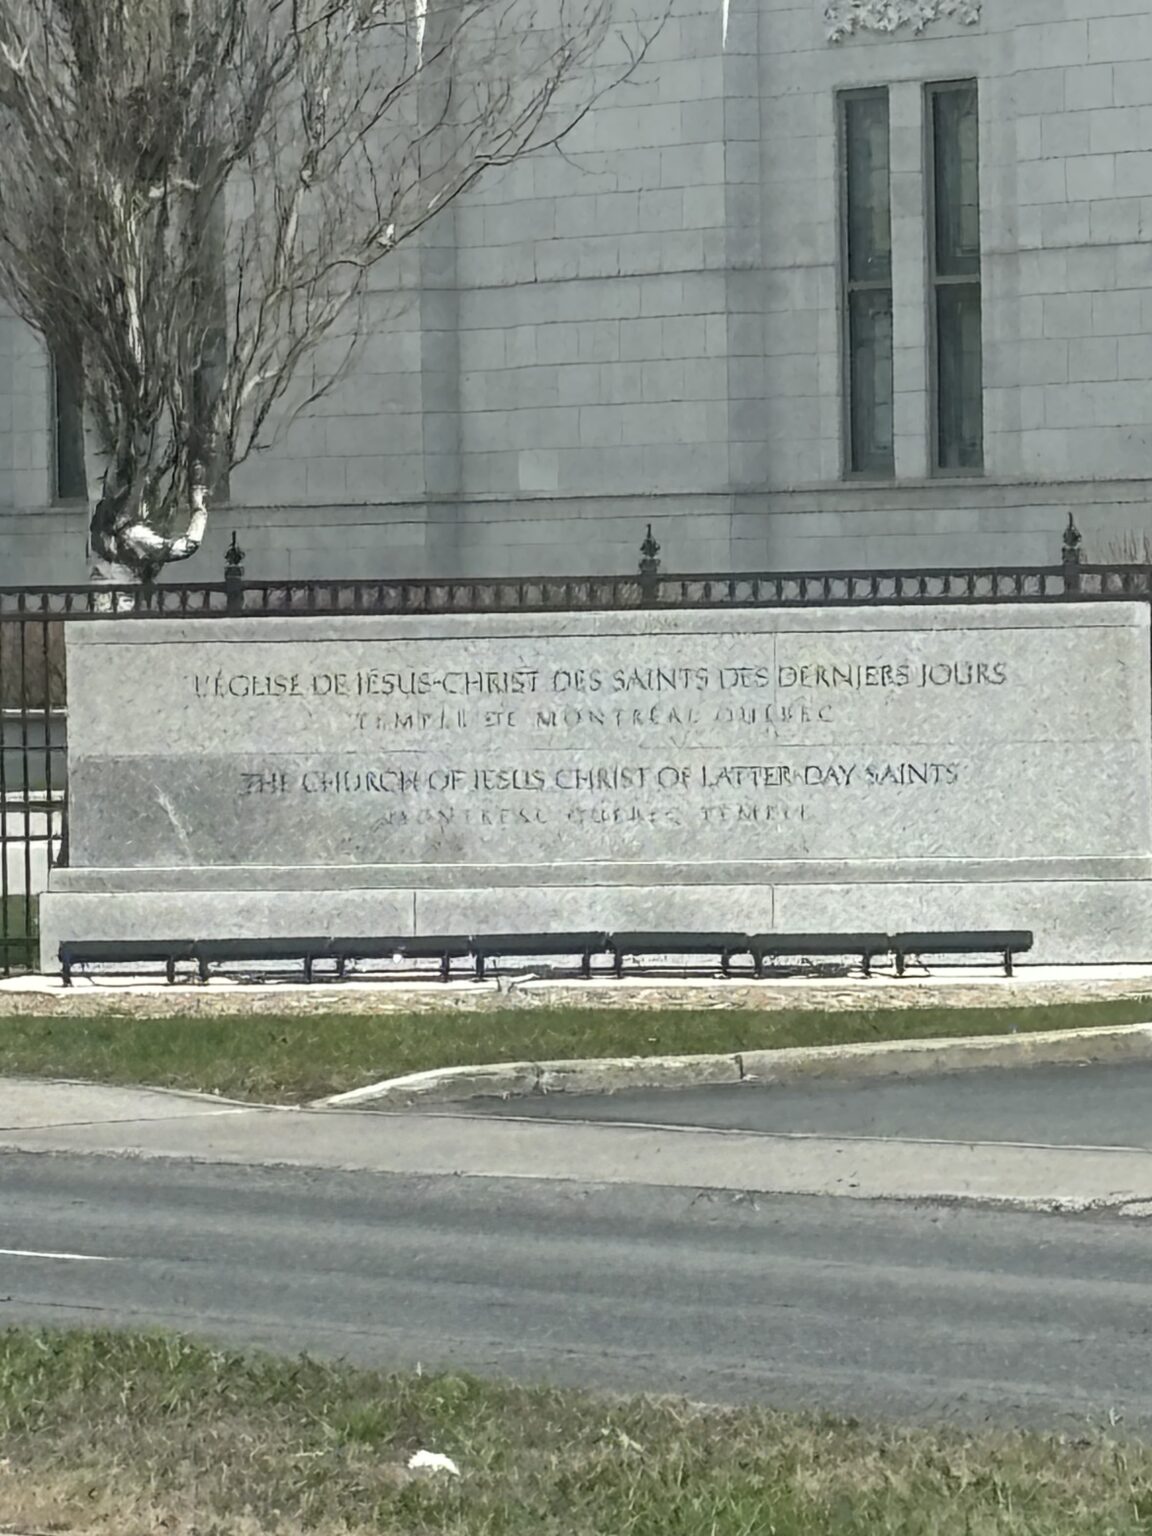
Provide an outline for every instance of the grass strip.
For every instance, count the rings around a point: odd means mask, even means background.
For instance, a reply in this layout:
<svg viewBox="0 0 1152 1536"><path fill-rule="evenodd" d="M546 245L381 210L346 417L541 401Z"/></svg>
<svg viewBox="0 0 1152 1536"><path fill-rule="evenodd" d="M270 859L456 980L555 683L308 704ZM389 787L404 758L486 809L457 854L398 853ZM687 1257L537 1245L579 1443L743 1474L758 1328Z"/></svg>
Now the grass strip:
<svg viewBox="0 0 1152 1536"><path fill-rule="evenodd" d="M388 1375L327 1364L223 1353L177 1337L11 1331L0 1334L0 1526L118 1536L278 1536L383 1533L394 1536L896 1536L1146 1536L1152 1522L1152 1450L1137 1446L996 1432L901 1430L754 1409L710 1410L658 1399L609 1400L575 1392L487 1383L455 1376ZM417 1448L446 1454L462 1475L411 1473L406 1462Z"/></svg>
<svg viewBox="0 0 1152 1536"><path fill-rule="evenodd" d="M1041 1030L1121 1025L1152 1020L1152 999L1127 999L1019 1008L846 1010L580 1009L539 1006L487 1011L456 1010L370 1015L136 1018L112 1015L96 1018L7 1017L0 1020L0 1074L59 1077L118 1084L149 1084L267 1102L304 1102L380 1079L432 1068L509 1061L707 1053L926 1038L953 1038Z"/></svg>

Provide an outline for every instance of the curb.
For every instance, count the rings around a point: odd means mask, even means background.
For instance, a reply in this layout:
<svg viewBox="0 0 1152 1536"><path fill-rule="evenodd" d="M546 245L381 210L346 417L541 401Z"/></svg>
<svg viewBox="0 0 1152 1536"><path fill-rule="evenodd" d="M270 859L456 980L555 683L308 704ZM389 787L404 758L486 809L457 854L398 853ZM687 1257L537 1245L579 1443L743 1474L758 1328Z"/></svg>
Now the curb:
<svg viewBox="0 0 1152 1536"><path fill-rule="evenodd" d="M373 1106L388 1108L489 1097L511 1098L553 1093L609 1093L629 1089L668 1089L741 1083L778 1084L821 1078L907 1077L1002 1067L1091 1064L1099 1062L1152 1060L1152 1023L1123 1026L1005 1035L760 1050L728 1054L500 1063L439 1069L387 1079L317 1101L310 1107L335 1109Z"/></svg>

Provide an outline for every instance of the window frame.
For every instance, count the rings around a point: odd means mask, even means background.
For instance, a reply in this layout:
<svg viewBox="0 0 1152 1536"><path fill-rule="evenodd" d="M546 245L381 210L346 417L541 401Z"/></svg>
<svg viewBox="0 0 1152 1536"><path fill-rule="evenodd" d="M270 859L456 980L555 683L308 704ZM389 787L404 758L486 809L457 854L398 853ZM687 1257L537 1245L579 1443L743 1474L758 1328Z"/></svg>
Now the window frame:
<svg viewBox="0 0 1152 1536"><path fill-rule="evenodd" d="M975 92L978 141L981 118L979 80L971 76L925 83L923 94L926 278L929 379L928 421L929 439L929 474L934 478L979 478L986 474L984 405L985 399L983 359L983 247L981 219L975 273L948 273L939 271L939 180L938 176L936 102L941 96L962 90ZM981 314L980 463L972 466L944 465L942 450L942 382L939 313L941 290L947 288L975 290ZM980 211L980 158L977 154L978 215Z"/></svg>
<svg viewBox="0 0 1152 1536"><path fill-rule="evenodd" d="M888 84L837 90L835 100L838 173L840 365L841 371L841 407L842 477L846 480L888 483L896 478L894 424L891 455L883 467L876 465L857 467L855 460L856 393L852 328L853 298L858 292L885 295L894 318L894 282L891 222L891 93ZM886 278L854 277L852 273L849 126L850 103L860 100L883 100L887 114L889 198L889 270ZM895 370L893 358L892 392L894 410Z"/></svg>

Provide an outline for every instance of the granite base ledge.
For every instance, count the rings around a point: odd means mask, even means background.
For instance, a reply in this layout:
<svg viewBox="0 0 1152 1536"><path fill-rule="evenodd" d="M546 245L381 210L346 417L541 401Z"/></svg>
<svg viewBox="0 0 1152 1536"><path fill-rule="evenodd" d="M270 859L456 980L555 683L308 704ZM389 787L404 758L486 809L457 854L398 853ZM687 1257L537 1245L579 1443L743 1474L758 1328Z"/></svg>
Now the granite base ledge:
<svg viewBox="0 0 1152 1536"><path fill-rule="evenodd" d="M1152 881L1033 881L730 885L719 881L647 886L599 885L421 889L298 889L291 891L158 891L149 889L144 875L136 890L94 893L49 892L40 903L42 968L55 971L60 941L90 939L284 938L309 935L358 936L568 930L654 929L762 931L886 931L970 928L1028 928L1037 936L1029 964L1142 963L1152 961Z"/></svg>
<svg viewBox="0 0 1152 1536"><path fill-rule="evenodd" d="M913 859L874 861L789 860L694 863L634 863L572 862L546 865L476 864L249 865L237 866L57 868L51 874L52 893L83 894L133 893L145 889L157 892L271 892L375 890L436 891L479 888L545 889L553 887L764 886L816 886L1043 882L1152 881L1152 856L1101 857L983 860L979 859Z"/></svg>

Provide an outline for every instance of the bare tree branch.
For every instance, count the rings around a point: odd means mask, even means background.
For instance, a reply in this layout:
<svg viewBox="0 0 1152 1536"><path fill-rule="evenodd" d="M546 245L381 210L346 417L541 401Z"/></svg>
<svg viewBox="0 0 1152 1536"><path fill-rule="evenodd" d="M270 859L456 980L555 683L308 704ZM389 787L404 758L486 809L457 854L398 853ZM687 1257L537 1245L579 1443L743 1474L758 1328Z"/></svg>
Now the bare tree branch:
<svg viewBox="0 0 1152 1536"><path fill-rule="evenodd" d="M150 577L165 563L192 555L203 539L213 484L249 455L311 356L331 336L354 348L368 274L488 171L559 142L607 90L634 71L651 41L632 25L624 64L604 81L591 65L614 25L610 0L0 0L0 123L5 151L0 180L0 296L56 350L82 361L86 432L98 494L91 515L91 541L100 565L118 576ZM306 386L305 404L322 395L340 368Z"/></svg>

